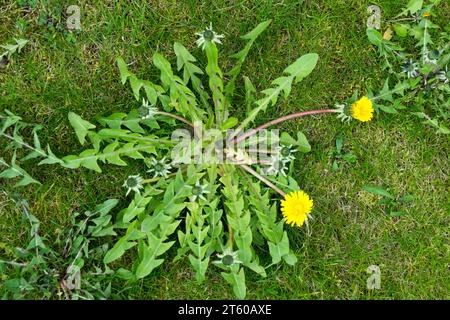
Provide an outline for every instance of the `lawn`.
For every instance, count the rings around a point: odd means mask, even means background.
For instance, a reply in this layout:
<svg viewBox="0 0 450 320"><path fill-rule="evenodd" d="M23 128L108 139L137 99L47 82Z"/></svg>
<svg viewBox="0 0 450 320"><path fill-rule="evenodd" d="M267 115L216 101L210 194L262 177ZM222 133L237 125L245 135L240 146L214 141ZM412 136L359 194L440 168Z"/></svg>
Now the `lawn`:
<svg viewBox="0 0 450 320"><path fill-rule="evenodd" d="M29 9L12 0L0 4L0 44L10 43L15 38L24 38L30 41L7 68L0 69L0 110L7 109L31 122L43 125L42 141L50 144L58 156L83 151L66 116L71 110L88 120L115 112L126 112L139 105L128 86L122 86L115 60L121 55L139 77L158 82L160 72L150 63L154 51L164 54L174 67L177 61L172 47L175 41L182 43L197 57L204 57L195 44L195 33L212 22L215 30L225 35L219 52L222 69L229 70L233 61L224 57L241 49L244 42L238 38L264 20L273 19L270 27L258 38L249 54L242 74L250 77L258 90L262 90L299 56L311 52L319 54L319 63L311 75L293 88L290 97L271 108L258 119L259 123L297 111L326 108L351 96L355 90L371 86L382 87L386 74L381 69L376 50L366 39L367 7L372 3L381 7L383 20L395 16L405 4L400 1L368 1L364 0L282 1L102 1L80 1L82 30L69 33L64 29L66 1L37 1L36 7ZM450 295L449 258L449 139L405 112L397 115L381 114L372 122L343 124L333 116L323 115L284 123L282 129L294 134L300 129L308 138L313 150L296 161L295 177L301 187L313 197L315 206L309 237L304 229L288 228L291 245L300 261L293 267L284 264L267 270L267 279L247 272L247 299L447 299ZM86 169L69 170L54 166L35 166L29 163L24 168L43 185L16 189L6 180L0 180L0 242L13 246L26 246L28 235L26 227L10 199L10 194L16 192L29 201L31 211L41 222L41 233L49 242L60 241L60 232L74 212L87 210L110 198L120 199L119 208L128 205L122 185L127 176L134 174L140 168L132 165L125 167L105 166L102 175ZM168 260L152 274L132 286L116 279L111 289L115 297L141 299L232 299L234 294L215 268L209 268L205 284L198 285L187 259L176 262ZM414 202L399 207L407 213L400 217L390 217L377 202L379 198L363 190L364 185L380 186L397 196L412 194ZM357 156L357 161L352 164L341 162L337 170L332 170L332 153L338 135L344 136L344 150ZM366 283L369 265L379 266L381 273L381 289L368 291ZM449 21L450 1L444 1L434 23ZM237 102L233 107L236 115L243 115L245 111ZM238 92L244 97L243 83L238 81ZM174 256L176 251L173 247L168 255ZM205 65L206 59L202 58L200 64Z"/></svg>

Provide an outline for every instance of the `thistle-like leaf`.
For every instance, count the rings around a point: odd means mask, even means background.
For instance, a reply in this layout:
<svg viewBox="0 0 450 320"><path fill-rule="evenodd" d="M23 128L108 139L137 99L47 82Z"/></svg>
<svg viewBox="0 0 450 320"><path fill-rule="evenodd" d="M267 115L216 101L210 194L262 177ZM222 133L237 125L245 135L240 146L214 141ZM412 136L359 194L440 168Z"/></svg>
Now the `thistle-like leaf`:
<svg viewBox="0 0 450 320"><path fill-rule="evenodd" d="M286 97L290 93L292 84L295 80L296 83L302 80L312 72L316 65L318 60L318 55L314 53L310 53L298 58L294 63L287 67L283 72L289 75L275 79L272 83L274 86L263 91L264 97L254 103L258 106L252 110L246 118L232 135L233 138L246 127L250 122L254 121L259 112L266 110L268 106L274 105L277 101L280 93L284 91Z"/></svg>
<svg viewBox="0 0 450 320"><path fill-rule="evenodd" d="M72 112L69 112L68 117L70 123L74 129L79 141L84 146L85 138L89 130L92 129L96 128L96 126L85 120L84 120L78 115Z"/></svg>
<svg viewBox="0 0 450 320"><path fill-rule="evenodd" d="M235 84L237 77L240 73L243 65L248 54L254 42L261 33L268 27L272 20L268 20L261 23L248 33L240 37L243 39L248 41L244 48L244 49L233 55L231 57L238 59L236 66L228 72L231 77L225 88L226 96L230 100L234 93L235 88Z"/></svg>

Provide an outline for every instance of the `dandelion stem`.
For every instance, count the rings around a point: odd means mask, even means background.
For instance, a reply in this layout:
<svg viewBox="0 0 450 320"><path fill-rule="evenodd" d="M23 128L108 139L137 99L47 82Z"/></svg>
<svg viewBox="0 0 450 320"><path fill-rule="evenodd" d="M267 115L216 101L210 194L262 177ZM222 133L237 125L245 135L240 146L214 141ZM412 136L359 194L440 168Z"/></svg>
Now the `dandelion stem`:
<svg viewBox="0 0 450 320"><path fill-rule="evenodd" d="M173 118L178 120L187 124L193 128L194 126L193 124L186 119L182 117L171 113L160 111L159 111L155 113L158 115L159 115Z"/></svg>
<svg viewBox="0 0 450 320"><path fill-rule="evenodd" d="M26 143L19 140L17 140L13 137L5 133L2 133L1 135L9 139L14 141L19 144L23 146L40 154L41 156L48 157L48 155L40 150L37 149Z"/></svg>
<svg viewBox="0 0 450 320"><path fill-rule="evenodd" d="M252 148L254 149L250 148L247 151L248 153L253 154L277 154L278 152L276 151L264 149Z"/></svg>
<svg viewBox="0 0 450 320"><path fill-rule="evenodd" d="M402 21L413 21L416 19L412 17L411 18L407 17L408 18L398 18L398 20L395 16L393 19L388 22L392 23Z"/></svg>
<svg viewBox="0 0 450 320"><path fill-rule="evenodd" d="M426 18L425 20L424 28L423 39L422 57L422 63L425 64L425 60L428 53L427 44L427 33L428 23L427 25L428 20Z"/></svg>
<svg viewBox="0 0 450 320"><path fill-rule="evenodd" d="M268 122L256 128L250 130L245 133L239 137L233 140L233 143L236 144L259 132L260 131L265 129L269 127L283 122L289 120L309 115L315 115L325 113L336 113L339 111L335 109L323 109L321 110L316 110L300 112L295 113L285 116L279 118Z"/></svg>
<svg viewBox="0 0 450 320"><path fill-rule="evenodd" d="M244 164L241 164L240 167L257 178L271 188L278 193L283 197L287 196L286 195L286 193L285 193L271 182L266 178L258 173L250 167Z"/></svg>
<svg viewBox="0 0 450 320"><path fill-rule="evenodd" d="M230 249L233 250L234 239L233 235L233 231L231 226L228 222L229 237Z"/></svg>

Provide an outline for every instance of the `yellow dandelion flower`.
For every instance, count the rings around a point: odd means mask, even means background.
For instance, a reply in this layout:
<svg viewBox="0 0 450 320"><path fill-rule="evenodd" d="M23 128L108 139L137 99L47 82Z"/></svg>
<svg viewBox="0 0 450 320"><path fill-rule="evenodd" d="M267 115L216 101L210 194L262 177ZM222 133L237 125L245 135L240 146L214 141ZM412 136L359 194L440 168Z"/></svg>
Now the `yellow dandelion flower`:
<svg viewBox="0 0 450 320"><path fill-rule="evenodd" d="M423 15L423 17L429 17L430 15L430 13L428 12L424 12Z"/></svg>
<svg viewBox="0 0 450 320"><path fill-rule="evenodd" d="M373 113L374 111L371 100L368 97L364 96L359 100L352 105L351 108L351 113L353 118L363 122L370 121L373 117Z"/></svg>
<svg viewBox="0 0 450 320"><path fill-rule="evenodd" d="M284 218L287 224L294 225L301 227L308 218L308 214L312 211L313 204L313 200L302 190L298 191L292 192L286 195L284 200L281 200L281 210Z"/></svg>

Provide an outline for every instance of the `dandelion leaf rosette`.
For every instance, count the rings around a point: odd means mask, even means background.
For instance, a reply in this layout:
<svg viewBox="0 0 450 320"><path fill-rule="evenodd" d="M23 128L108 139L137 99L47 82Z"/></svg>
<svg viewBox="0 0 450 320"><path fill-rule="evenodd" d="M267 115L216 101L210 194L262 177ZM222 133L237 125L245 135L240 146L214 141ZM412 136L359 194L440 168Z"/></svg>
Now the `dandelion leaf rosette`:
<svg viewBox="0 0 450 320"><path fill-rule="evenodd" d="M231 286L235 296L242 299L246 297L246 272L253 272L264 278L269 267L284 262L292 266L298 261L290 246L286 222L293 222L290 228L308 226L313 201L309 197L297 198L300 188L293 176L293 163L298 152L309 152L312 148L303 132L297 132L297 139L284 132L280 137L262 130L286 120L313 114L338 113L344 118L343 110L331 109L300 112L252 129L260 114L273 107L282 99L287 99L293 89L315 69L319 58L316 53L306 53L285 68L279 77L273 80L268 88L259 92L249 76L243 76L245 101L235 94L240 75L253 44L270 24L270 20L261 23L241 38L245 43L244 48L230 57L236 64L228 71L222 71L219 62L219 46L225 38L213 30L212 25L198 33L197 51L206 55L206 65L200 65L192 53L180 43L175 43L176 66L172 65L161 53L155 52L152 57L153 64L159 75L159 81L140 79L121 56L116 60L122 84L130 83L130 97L136 100L130 110L96 117L90 121L72 111L68 115L68 120L85 151L57 158L49 146L42 148L38 135L39 127L33 127L31 145L20 134L28 125L12 113L1 114L1 134L11 142L11 160L0 159L1 171L0 178L18 179L18 186L37 182L18 165L18 150L25 146L33 151L19 160L41 157L39 165L58 164L69 169L86 169L101 173L110 165L125 167L132 163L137 172L125 179L123 185L129 203L115 215L114 224L105 234L114 238L114 243L104 255L103 260L122 280L133 282L150 276L170 257L175 261L183 259L192 266L197 281L202 284L208 277L208 270L217 270ZM258 134L267 142L265 149L254 152ZM280 210L280 198L284 201Z"/></svg>

